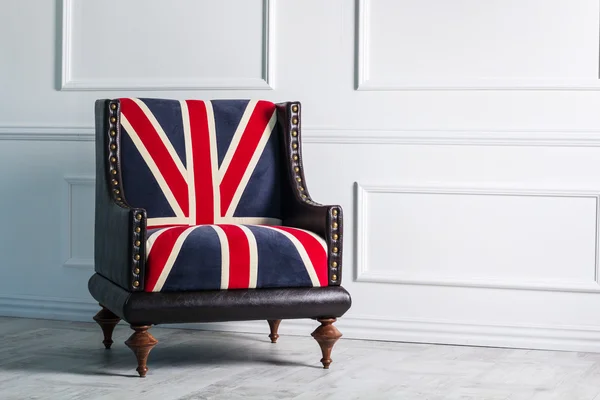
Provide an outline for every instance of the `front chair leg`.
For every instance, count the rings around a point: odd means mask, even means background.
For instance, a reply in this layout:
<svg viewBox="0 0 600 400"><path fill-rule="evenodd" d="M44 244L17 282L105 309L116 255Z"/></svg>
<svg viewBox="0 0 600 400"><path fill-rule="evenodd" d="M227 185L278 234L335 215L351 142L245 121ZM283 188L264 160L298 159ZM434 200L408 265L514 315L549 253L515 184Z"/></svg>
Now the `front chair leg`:
<svg viewBox="0 0 600 400"><path fill-rule="evenodd" d="M147 330L151 327L148 325L143 325L137 326L131 325L131 329L135 331L125 343L134 353L137 359L138 364L137 371L141 377L145 377L148 370L147 365L147 359L149 354L152 349L158 342Z"/></svg>
<svg viewBox="0 0 600 400"><path fill-rule="evenodd" d="M271 343L276 343L278 338L279 338L278 329L281 322L281 320L268 320L269 328L270 326L270 331L269 338L271 339Z"/></svg>
<svg viewBox="0 0 600 400"><path fill-rule="evenodd" d="M115 326L120 322L120 318L103 306L101 304L102 308L93 318L100 326L103 332L104 338L103 343L106 349L110 349L113 343L112 336Z"/></svg>
<svg viewBox="0 0 600 400"><path fill-rule="evenodd" d="M319 318L318 321L322 324L311 334L321 347L323 358L320 360L324 369L328 369L332 361L331 356L331 352L334 345L342 335L341 333L333 324L336 320L336 318Z"/></svg>

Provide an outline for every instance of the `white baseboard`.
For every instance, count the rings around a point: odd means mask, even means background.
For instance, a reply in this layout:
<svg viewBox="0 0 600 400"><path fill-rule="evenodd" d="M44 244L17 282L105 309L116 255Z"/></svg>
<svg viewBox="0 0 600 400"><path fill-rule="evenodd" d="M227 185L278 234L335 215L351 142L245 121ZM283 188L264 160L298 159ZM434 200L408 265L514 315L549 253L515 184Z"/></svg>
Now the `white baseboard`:
<svg viewBox="0 0 600 400"><path fill-rule="evenodd" d="M590 326L527 326L487 325L444 321L402 320L350 315L340 319L336 324L346 339L356 339L390 341L481 346L573 351L600 352L600 327ZM99 309L98 303L90 300L27 296L0 295L0 316L91 322L93 316ZM263 321L245 321L239 322L164 325L166 327L235 332L268 334L268 325ZM319 324L314 320L284 320L280 328L280 335L308 336Z"/></svg>
<svg viewBox="0 0 600 400"><path fill-rule="evenodd" d="M73 321L80 321L89 322L91 318L99 309L98 303L91 300L87 301L79 299L13 295L0 295L0 316L20 317L29 318L51 319Z"/></svg>

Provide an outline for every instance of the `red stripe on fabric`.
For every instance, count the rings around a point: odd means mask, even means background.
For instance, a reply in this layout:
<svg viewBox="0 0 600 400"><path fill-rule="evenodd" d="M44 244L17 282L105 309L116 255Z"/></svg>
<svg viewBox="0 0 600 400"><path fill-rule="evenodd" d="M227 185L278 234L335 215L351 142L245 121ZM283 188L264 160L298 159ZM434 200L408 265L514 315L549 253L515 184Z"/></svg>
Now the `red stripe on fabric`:
<svg viewBox="0 0 600 400"><path fill-rule="evenodd" d="M182 226L189 227L189 225L179 224L174 224L156 225L148 224L147 229L161 229L173 227L180 227Z"/></svg>
<svg viewBox="0 0 600 400"><path fill-rule="evenodd" d="M126 117L144 145L158 168L176 200L186 217L188 216L189 205L187 183L175 163L158 133L142 110L132 99L120 98L121 108L121 112Z"/></svg>
<svg viewBox="0 0 600 400"><path fill-rule="evenodd" d="M158 281L161 274L165 267L167 261L177 239L182 232L189 228L189 226L180 226L168 230L160 235L156 240L153 245L146 264L146 269L145 286L144 291L148 292L152 292Z"/></svg>
<svg viewBox="0 0 600 400"><path fill-rule="evenodd" d="M196 208L196 224L210 224L214 223L214 206L214 192L211 147L207 111L205 103L197 100L193 101L186 101L188 108L192 146L192 150Z"/></svg>
<svg viewBox="0 0 600 400"><path fill-rule="evenodd" d="M248 289L250 282L250 249L247 236L239 226L231 225L218 225L226 234L229 245L229 259L230 263L229 270L229 289Z"/></svg>
<svg viewBox="0 0 600 400"><path fill-rule="evenodd" d="M250 161L257 148L261 138L270 120L275 109L275 104L264 101L259 101L256 106L243 133L241 138L226 172L222 179L220 186L221 202L221 216L224 216L230 205L236 191L239 186Z"/></svg>
<svg viewBox="0 0 600 400"><path fill-rule="evenodd" d="M321 286L328 286L327 253L320 242L310 234L299 229L280 226L274 226L274 228L284 231L294 236L301 244L305 249L312 263Z"/></svg>

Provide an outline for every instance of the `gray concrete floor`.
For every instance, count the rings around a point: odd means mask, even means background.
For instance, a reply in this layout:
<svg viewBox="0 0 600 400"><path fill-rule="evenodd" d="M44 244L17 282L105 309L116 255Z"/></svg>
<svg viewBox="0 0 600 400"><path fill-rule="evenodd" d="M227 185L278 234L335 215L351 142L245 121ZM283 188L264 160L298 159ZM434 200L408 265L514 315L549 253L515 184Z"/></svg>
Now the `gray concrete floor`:
<svg viewBox="0 0 600 400"><path fill-rule="evenodd" d="M127 325L119 324L115 332L113 350L103 350L100 328L93 323L81 323L0 317L0 399L95 399L191 400L196 399L344 399L422 399L426 400L453 399L527 400L531 399L600 400L600 354L449 346L349 340L341 339L334 349L331 370L323 370L319 364L320 350L307 331L307 337L282 336L276 345L269 343L267 322L264 335L209 332L194 330L153 328L152 333L160 341L150 355L148 378L137 378L135 358L123 342L131 332Z"/></svg>

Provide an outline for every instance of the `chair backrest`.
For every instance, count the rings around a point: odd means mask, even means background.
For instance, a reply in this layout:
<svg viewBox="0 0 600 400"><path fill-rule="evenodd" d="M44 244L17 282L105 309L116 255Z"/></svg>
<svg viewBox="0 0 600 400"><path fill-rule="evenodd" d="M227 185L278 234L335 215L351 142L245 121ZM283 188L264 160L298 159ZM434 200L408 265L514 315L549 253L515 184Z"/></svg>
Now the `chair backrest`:
<svg viewBox="0 0 600 400"><path fill-rule="evenodd" d="M149 228L168 225L192 225L222 223L279 224L281 219L280 147L275 104L266 101L244 100L215 100L209 101L123 98L119 100L120 154L122 187L126 202L133 207L146 208Z"/></svg>

